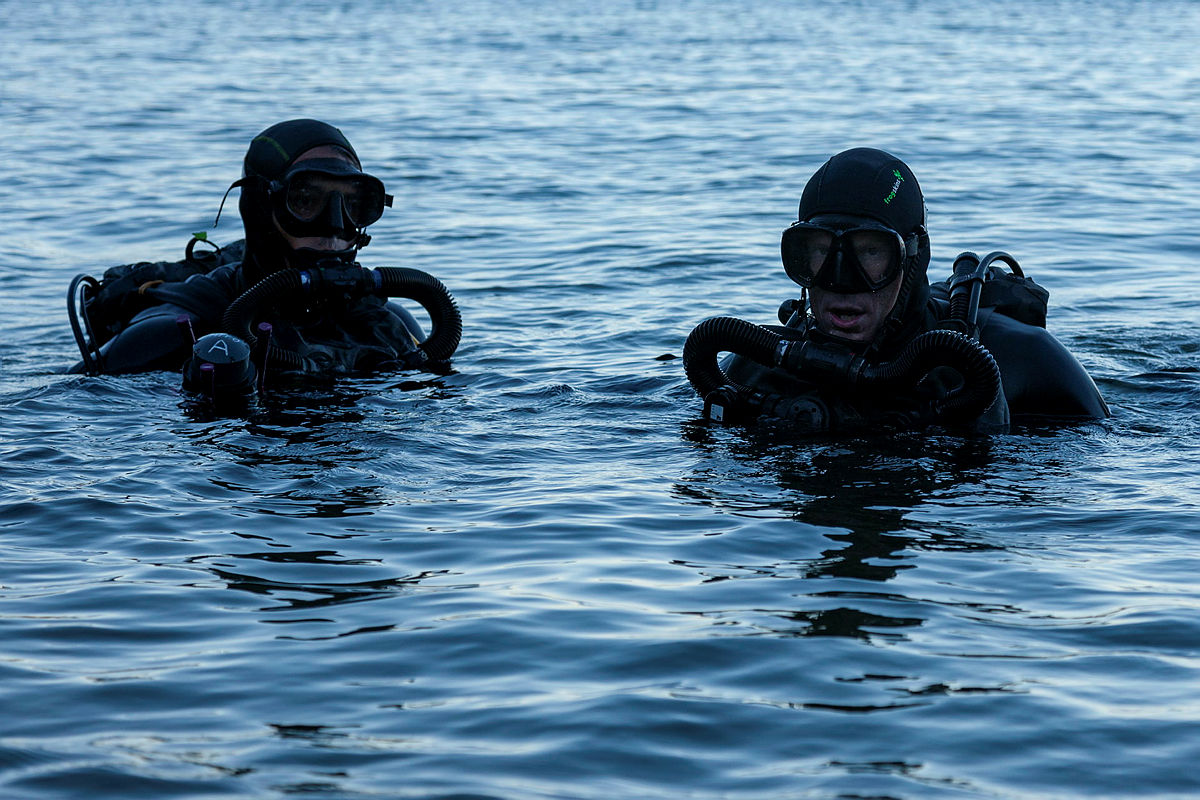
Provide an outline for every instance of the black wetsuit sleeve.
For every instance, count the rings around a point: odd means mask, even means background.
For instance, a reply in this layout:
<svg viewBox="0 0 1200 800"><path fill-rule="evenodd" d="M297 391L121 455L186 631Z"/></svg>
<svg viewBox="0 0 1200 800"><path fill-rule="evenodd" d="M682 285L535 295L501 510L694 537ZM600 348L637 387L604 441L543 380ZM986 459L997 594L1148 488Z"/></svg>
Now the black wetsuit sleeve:
<svg viewBox="0 0 1200 800"><path fill-rule="evenodd" d="M992 353L1001 371L1003 388L1012 417L1021 416L1100 419L1109 416L1108 408L1091 378L1075 357L1052 335L1044 329L1022 323L1000 314L991 314L984 322L979 340Z"/></svg>
<svg viewBox="0 0 1200 800"><path fill-rule="evenodd" d="M178 322L179 317L187 314L183 309L172 306L157 306L137 314L128 326L101 349L103 372L107 374L123 374L156 370L178 370L188 358L192 341Z"/></svg>

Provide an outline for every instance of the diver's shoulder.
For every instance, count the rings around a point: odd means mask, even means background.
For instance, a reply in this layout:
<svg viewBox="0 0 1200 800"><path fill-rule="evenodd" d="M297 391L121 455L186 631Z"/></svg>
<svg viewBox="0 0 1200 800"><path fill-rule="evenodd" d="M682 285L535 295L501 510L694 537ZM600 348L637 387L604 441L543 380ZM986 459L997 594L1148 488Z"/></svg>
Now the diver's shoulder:
<svg viewBox="0 0 1200 800"><path fill-rule="evenodd" d="M980 313L979 341L999 358L1003 355L1030 360L1050 360L1077 365L1076 359L1056 336L1044 327L1021 321L986 308Z"/></svg>
<svg viewBox="0 0 1200 800"><path fill-rule="evenodd" d="M239 262L219 266L208 272L193 275L183 281L166 283L149 290L156 301L164 306L179 309L204 321L212 323L218 322L231 301L241 292L242 277Z"/></svg>
<svg viewBox="0 0 1200 800"><path fill-rule="evenodd" d="M1094 382L1083 366L1061 341L1045 328L1017 320L1000 313L989 313L984 320L981 313L980 341L994 357L1000 369L1011 410L1015 416L1029 416L1100 419L1109 416L1109 411Z"/></svg>

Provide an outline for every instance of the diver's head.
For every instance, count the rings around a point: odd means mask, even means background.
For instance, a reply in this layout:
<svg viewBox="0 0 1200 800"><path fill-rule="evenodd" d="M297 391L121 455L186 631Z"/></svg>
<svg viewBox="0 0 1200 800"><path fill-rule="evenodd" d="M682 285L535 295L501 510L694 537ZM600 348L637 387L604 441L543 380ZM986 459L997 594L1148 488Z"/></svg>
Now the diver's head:
<svg viewBox="0 0 1200 800"><path fill-rule="evenodd" d="M253 139L244 159L239 206L246 235L246 257L243 269L252 283L285 266L304 267L325 257L353 261L359 248L370 240L363 230L378 219L391 200L380 180L363 172L354 148L339 130L315 119L296 119L273 125Z"/></svg>
<svg viewBox="0 0 1200 800"><path fill-rule="evenodd" d="M889 154L872 148L855 148L831 157L807 182L800 201L797 222L785 230L780 244L786 274L808 291L813 325L822 333L853 342L879 345L916 325L928 296L929 243L925 225L925 204L917 179L903 162Z"/></svg>

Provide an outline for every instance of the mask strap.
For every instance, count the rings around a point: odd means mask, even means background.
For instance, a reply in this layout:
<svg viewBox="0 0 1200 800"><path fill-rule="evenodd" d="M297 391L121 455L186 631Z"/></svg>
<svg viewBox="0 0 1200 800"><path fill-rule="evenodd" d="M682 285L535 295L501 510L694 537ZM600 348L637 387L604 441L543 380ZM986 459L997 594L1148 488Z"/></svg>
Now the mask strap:
<svg viewBox="0 0 1200 800"><path fill-rule="evenodd" d="M223 195L213 226L214 228L218 226L220 217L223 209L224 204L229 194L233 189L247 185L251 179L250 177L244 177L233 182Z"/></svg>

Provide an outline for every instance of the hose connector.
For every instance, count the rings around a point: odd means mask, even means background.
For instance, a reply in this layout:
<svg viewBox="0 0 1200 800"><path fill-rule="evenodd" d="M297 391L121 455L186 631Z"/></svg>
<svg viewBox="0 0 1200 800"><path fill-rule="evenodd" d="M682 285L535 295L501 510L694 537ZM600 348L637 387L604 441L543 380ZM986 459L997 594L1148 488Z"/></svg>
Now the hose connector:
<svg viewBox="0 0 1200 800"><path fill-rule="evenodd" d="M782 340L778 349L776 364L794 376L813 381L833 380L851 387L858 385L868 364L863 358L844 346L830 342L819 342L807 339L794 341Z"/></svg>

